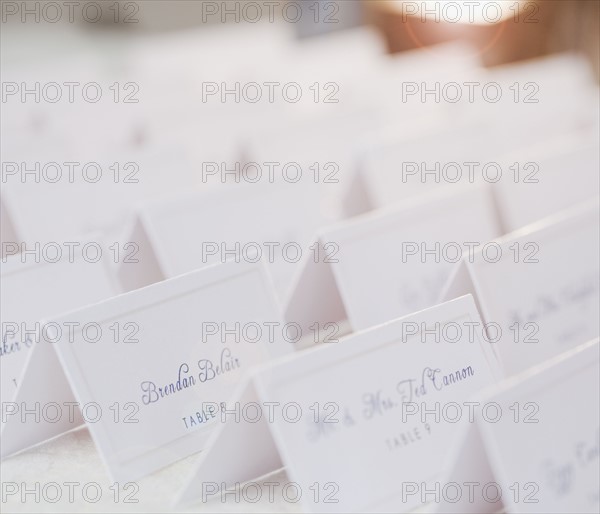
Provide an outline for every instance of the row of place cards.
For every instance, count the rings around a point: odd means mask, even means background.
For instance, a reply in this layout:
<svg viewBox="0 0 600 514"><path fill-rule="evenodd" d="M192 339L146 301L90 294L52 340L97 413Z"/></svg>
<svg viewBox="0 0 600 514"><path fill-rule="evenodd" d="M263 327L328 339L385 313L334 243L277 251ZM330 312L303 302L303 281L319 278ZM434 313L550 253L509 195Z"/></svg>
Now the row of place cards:
<svg viewBox="0 0 600 514"><path fill-rule="evenodd" d="M205 483L231 484L250 480L285 466L292 479L308 488L312 483L335 484L337 503L322 504L305 497L305 507L312 511L408 510L427 502L440 507L450 496L433 498L426 492L460 480L476 481L488 476L505 495L471 508L524 508L515 498L537 498L537 506L576 505L582 511L597 509L598 450L597 370L599 305L598 200L568 210L500 238L486 188L468 188L459 195L441 194L398 210L383 211L334 228L318 236L322 248L335 241L339 259L331 262L306 260L284 306L279 304L269 269L265 264L232 262L208 266L122 295L103 263L74 263L88 296L80 297L63 287L65 264L3 266L3 320L40 321L24 334L18 325L3 335L3 397L2 454L3 458L86 422L113 480L135 480L203 449L198 466L178 497L180 504L197 500ZM459 256L455 262L401 261L416 255L421 243L488 242ZM303 337L312 336L310 321L345 323L353 334L301 351ZM15 290L24 284L56 293L34 305L7 302L12 277ZM34 424L25 412L35 404L56 406ZM500 407L502 423L490 425L488 404ZM581 391L591 391L591 404L582 408ZM521 480L517 496L509 496L513 480ZM504 447L517 441L523 451ZM539 420L532 429L523 420Z"/></svg>

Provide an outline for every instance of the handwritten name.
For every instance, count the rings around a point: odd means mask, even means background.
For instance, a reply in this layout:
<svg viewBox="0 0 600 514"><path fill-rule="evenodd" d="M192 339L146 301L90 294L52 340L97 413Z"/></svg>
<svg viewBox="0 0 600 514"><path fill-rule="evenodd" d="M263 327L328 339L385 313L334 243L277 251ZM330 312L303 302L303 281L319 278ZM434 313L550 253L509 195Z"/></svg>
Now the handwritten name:
<svg viewBox="0 0 600 514"><path fill-rule="evenodd" d="M458 370L449 373L445 373L439 368L434 368L428 367L424 368L419 379L408 379L397 382L397 391L401 396L403 402L413 402L415 398L423 397L433 390L440 391L447 387L454 385L463 381L468 380L474 376L475 372L471 366L467 366Z"/></svg>
<svg viewBox="0 0 600 514"><path fill-rule="evenodd" d="M227 373L229 373L241 367L241 364L238 358L234 356L229 348L226 348L221 351L220 358L215 361L208 359L200 359L197 363L198 372L195 375L190 373L190 367L187 363L183 363L179 366L176 380L163 386L158 385L152 381L145 381L141 383L142 397L143 404L147 405L158 402L162 399L199 384L211 381Z"/></svg>
<svg viewBox="0 0 600 514"><path fill-rule="evenodd" d="M22 341L18 340L9 340L9 334L4 334L2 340L0 347L0 357L19 352L24 349L29 349L33 345L34 341L32 340L30 335L26 335L25 340Z"/></svg>

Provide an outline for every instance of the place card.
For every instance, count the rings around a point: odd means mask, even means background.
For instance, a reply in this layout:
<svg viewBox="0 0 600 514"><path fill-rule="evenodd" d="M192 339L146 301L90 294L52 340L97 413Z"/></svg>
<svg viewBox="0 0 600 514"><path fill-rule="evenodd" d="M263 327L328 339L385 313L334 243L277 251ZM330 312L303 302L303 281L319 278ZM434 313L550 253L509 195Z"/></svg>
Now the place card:
<svg viewBox="0 0 600 514"><path fill-rule="evenodd" d="M79 408L113 480L134 480L202 449L211 430L220 404L227 399L245 371L252 366L293 350L293 345L279 336L284 329L270 282L261 264L237 264L233 263L205 268L48 320L43 327L44 338L34 349L15 401L18 405L29 406L39 399L30 392L45 387L44 363L56 352L76 401L73 408ZM34 423L16 413L7 419L6 431L35 430ZM59 407L45 416L67 415L62 396L47 398Z"/></svg>
<svg viewBox="0 0 600 514"><path fill-rule="evenodd" d="M418 109L413 117L411 111L396 115L396 123L364 140L359 150L361 155L344 199L345 213L354 214L404 201L413 196L439 188L453 189L463 184L510 184L516 177L519 185L532 175L528 162L505 162L503 158L537 145L551 156L555 137L578 133L579 138L597 139L599 117L598 86L588 61L579 55L557 54L548 57L496 67L491 70L465 69L462 75L449 81L447 72L443 78L431 74L415 82L407 81L405 71L393 91L398 107L407 108L413 103ZM563 200L555 198L554 189L546 200L540 192L540 206L553 205L567 207L573 191L583 191L585 186L579 175L586 174L576 166L587 158L580 156L565 165L576 175L560 179L568 185ZM426 116L431 106L437 114L443 105L460 108L450 116ZM544 184L536 187L524 187L525 192L546 190ZM546 182L541 169L537 177L550 188L551 179ZM565 90L579 91L565 99ZM552 167L552 162L543 162L544 166ZM389 112L398 113L393 107L388 107Z"/></svg>
<svg viewBox="0 0 600 514"><path fill-rule="evenodd" d="M5 414L22 409L14 400L31 354L40 341L42 334L41 321L49 316L58 315L80 307L99 302L121 292L116 279L111 273L105 259L96 260L95 248L89 251L76 251L95 243L84 242L72 247L71 254L57 246L49 249L40 245L40 252L14 253L17 245L13 243L6 247L10 255L2 257L1 274L1 294L0 315L2 323L2 341L0 349L2 417L1 421L2 457L68 430L80 422L79 418L57 420L53 423L45 423L44 418L36 419L33 413L28 419L36 421L22 430L5 432ZM47 379L46 385L41 381L31 383L31 398L48 399L75 400L65 386L65 379L55 356L51 354L47 361L41 363L42 372ZM64 395L55 394L56 390L64 391Z"/></svg>
<svg viewBox="0 0 600 514"><path fill-rule="evenodd" d="M487 101L478 105L486 116L491 116L506 129L521 131L524 136L528 126L532 128L532 122L539 133L555 131L558 124L561 130L571 130L587 123L598 124L598 87L593 66L589 60L583 55L572 52L550 54L544 57L513 62L486 69L485 84L490 84L486 95ZM567 97L563 93L570 90L578 93ZM561 119L561 124L552 123L557 119Z"/></svg>
<svg viewBox="0 0 600 514"><path fill-rule="evenodd" d="M346 192L344 203L345 211L351 213L357 209L356 204L364 211L405 203L412 198L442 189L453 191L459 190L470 184L483 184L488 173L496 174L497 168L488 171L488 164L498 152L496 145L490 142L493 130L483 120L469 118L458 123L451 122L402 127L394 126L375 135L365 143L356 168ZM465 147L465 141L469 141L468 148Z"/></svg>
<svg viewBox="0 0 600 514"><path fill-rule="evenodd" d="M433 511L442 513L492 513L500 511L511 513L527 513L598 512L600 504L599 471L600 420L599 343L596 339L562 354L527 372L493 386L476 399L485 407L478 411L470 424L465 422L458 444L452 454L437 490L438 496L430 495Z"/></svg>
<svg viewBox="0 0 600 514"><path fill-rule="evenodd" d="M582 131L545 141L537 147L529 143L527 148L505 157L503 168L508 171L508 176L493 185L494 196L499 209L504 231L511 232L560 211L592 199L600 190L600 183L598 171L600 167L600 135L597 129L590 132Z"/></svg>
<svg viewBox="0 0 600 514"><path fill-rule="evenodd" d="M356 334L337 344L323 345L261 367L238 389L222 413L219 428L215 431L192 476L178 498L178 505L213 496L217 491L259 477L284 466L290 479L302 493L300 500L306 512L409 511L422 503L417 499L404 500L403 483L431 484L438 476L439 462L447 454L456 426L456 416L467 415L466 400L478 390L495 382L498 377L497 362L487 343L481 337L483 326L471 297L464 297Z"/></svg>
<svg viewBox="0 0 600 514"><path fill-rule="evenodd" d="M441 295L443 301L469 293L473 294L486 325L489 339L507 375L513 375L598 336L600 317L600 301L599 208L597 199L511 233L462 259Z"/></svg>
<svg viewBox="0 0 600 514"><path fill-rule="evenodd" d="M309 247L314 250L305 261L286 304L285 321L300 323L302 327L348 320L354 332L434 305L453 268L459 262L464 251L484 245L500 233L490 193L487 188L471 187L452 194L441 192L409 203L399 208L382 210L351 219L342 224L320 231L317 241Z"/></svg>
<svg viewBox="0 0 600 514"><path fill-rule="evenodd" d="M354 172L348 180L343 198L344 212L350 214L401 203L434 190L455 190L471 184L490 185L501 211L504 232L509 232L597 194L598 190L598 125L570 128L552 125L540 131L534 123L508 132L505 127L495 125L484 117L472 117L462 121L423 125L402 130L402 126L384 130L363 143Z"/></svg>
<svg viewBox="0 0 600 514"><path fill-rule="evenodd" d="M137 204L147 201L155 201L163 196L202 188L201 174L192 164L195 156L177 140L168 148L155 146L156 135L146 126L138 131L133 121L131 132L139 131L140 143L113 144L109 149L85 141L65 157L66 151L57 143L53 145L38 143L33 151L28 148L11 148L2 164L2 208L9 218L14 232L24 241L31 244L41 240L63 240L93 232L118 233L122 228L123 220L132 215ZM166 185L161 172L173 162L179 165ZM16 235L3 234L3 240L15 241ZM35 210L28 207L31 202L39 206ZM99 155L111 155L103 160Z"/></svg>
<svg viewBox="0 0 600 514"><path fill-rule="evenodd" d="M188 194L145 206L140 209L128 239L139 246L138 263L122 263L117 272L126 290L134 289L208 265L232 260L239 263L265 261L269 266L277 292L282 295L289 285L292 275L302 258L308 251L308 244L321 219L318 200L303 182L295 183L269 182L267 173L265 183L249 184L227 184L200 193ZM207 175L224 171L218 168L206 170Z"/></svg>

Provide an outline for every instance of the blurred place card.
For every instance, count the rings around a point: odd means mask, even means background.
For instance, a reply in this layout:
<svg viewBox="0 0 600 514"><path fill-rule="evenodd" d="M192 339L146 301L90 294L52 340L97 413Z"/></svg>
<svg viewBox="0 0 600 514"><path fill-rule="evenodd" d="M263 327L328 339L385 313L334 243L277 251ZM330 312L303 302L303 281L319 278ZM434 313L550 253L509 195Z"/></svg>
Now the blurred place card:
<svg viewBox="0 0 600 514"><path fill-rule="evenodd" d="M424 118L435 120L451 119L455 121L465 115L471 115L466 108L468 95L461 91L469 81L480 76L481 60L477 49L463 42L449 42L389 55L375 63L379 65L361 80L357 80L349 99L356 103L360 102L379 115L384 123L398 125L399 121L407 127L413 126ZM449 86L451 90L451 95L446 95ZM453 86L458 86L458 92Z"/></svg>
<svg viewBox="0 0 600 514"><path fill-rule="evenodd" d="M347 221L343 224L321 231L316 242L310 247L314 250L305 261L286 304L285 321L300 323L302 327L348 320L354 332L431 306L435 304L452 270L460 261L464 251L484 245L500 233L489 189L477 187L463 188L455 194L437 193L408 203L401 208L376 211Z"/></svg>
<svg viewBox="0 0 600 514"><path fill-rule="evenodd" d="M597 125L599 118L599 91L593 68L585 56L572 53L554 54L545 57L512 63L487 69L482 81L482 90L486 93L476 105L480 113L484 116L493 118L496 125L505 132L517 131L525 136L551 134L558 128L566 131ZM565 94L565 91L577 92L577 94Z"/></svg>
<svg viewBox="0 0 600 514"><path fill-rule="evenodd" d="M265 62L256 66L254 60L247 62L245 66L250 69L256 82L265 83L272 78L272 68L277 67L277 81L286 92L298 91L298 100L278 102L278 111L289 115L295 120L309 120L319 113L322 118L343 116L346 112L363 111L369 107L372 97L368 94L358 95L360 87L375 82L373 78L380 70L381 64L389 59L384 38L374 27L364 26L346 30L337 30L325 36L301 40L285 57L277 62ZM356 129L361 126L360 120L356 120L352 123ZM314 120L314 129L319 128L319 121ZM330 132L329 137L335 137L335 132ZM380 84L384 81L375 81Z"/></svg>
<svg viewBox="0 0 600 514"><path fill-rule="evenodd" d="M69 152L69 158L59 156L68 154L66 149L58 152L53 148L49 149L42 144L7 153L2 163L2 216L6 216L12 230L2 234L2 241L21 240L31 244L41 240L63 240L98 231L117 233L122 230L123 220L132 213L134 206L140 202L160 199L166 195L202 188L201 170L195 168L192 154L175 141L170 149L157 147L148 135L140 133L140 137L148 139L141 146L113 145L109 148L85 146L84 142ZM167 180L163 170L175 169ZM100 155L110 155L106 159Z"/></svg>
<svg viewBox="0 0 600 514"><path fill-rule="evenodd" d="M251 366L291 351L293 346L277 336L283 329L271 284L261 264L226 264L213 266L93 305L47 321L43 327L44 339L33 351L16 400L19 405L29 406L39 400L39 388L46 388L47 364L56 351L72 391L67 397L59 395L48 399L60 406L59 414L65 415L63 403L73 394L113 480L134 480L202 449L222 403L226 400L244 372ZM7 418L6 436L36 430L36 424L16 414ZM59 375L60 367L52 372Z"/></svg>
<svg viewBox="0 0 600 514"><path fill-rule="evenodd" d="M494 513L500 511L511 513L562 513L566 512L597 513L600 506L600 452L599 343L596 339L560 355L538 367L492 387L476 400L486 407L476 412L473 422L465 423L458 442L450 457L436 496L429 494L436 512L451 513Z"/></svg>
<svg viewBox="0 0 600 514"><path fill-rule="evenodd" d="M504 232L513 231L560 211L597 196L600 189L600 151L598 130L589 133L577 133L544 141L537 147L528 142L527 151L516 152L510 157L504 159L506 164L505 168L510 170L510 179L499 181L492 186L500 213Z"/></svg>
<svg viewBox="0 0 600 514"><path fill-rule="evenodd" d="M198 88L206 77L245 79L244 71L253 69L249 62L272 64L284 60L291 50L298 46L291 26L287 23L270 23L265 19L257 23L218 23L176 32L153 33L134 39L124 62L129 66L131 75L143 79L144 84L168 85L177 94L184 92L189 93L181 88L189 85ZM198 16L205 16L206 21L221 21L222 14L218 4L209 5L205 2L206 10ZM172 6L164 5L168 11L164 14L169 17ZM175 97L166 101L178 101ZM203 4L199 4L195 7L200 9Z"/></svg>
<svg viewBox="0 0 600 514"><path fill-rule="evenodd" d="M358 156L358 150L367 133L377 127L377 118L373 114L357 109L352 112L348 109L340 115L330 114L312 117L306 120L287 121L256 130L247 136L244 143L244 153L246 160L238 180L245 182L253 180L267 181L269 170L268 163L277 163L276 167L272 166L280 179L290 182L308 182L320 199L320 205L326 222L335 222L348 215L349 209L342 208L345 190L349 188Z"/></svg>
<svg viewBox="0 0 600 514"><path fill-rule="evenodd" d="M489 346L481 337L483 326L471 297L464 297L371 329L350 337L337 344L313 348L258 369L238 390L227 407L229 414L221 416L221 427L213 432L210 442L190 480L178 498L180 505L206 498L218 491L269 473L285 465L288 476L301 489L303 506L309 512L409 511L422 503L418 498L404 499L402 484L409 482L429 486L438 475L439 462L447 453L457 423L448 422L442 414L450 402L461 410L470 396L498 379L497 362ZM422 415L437 410L439 415Z"/></svg>
<svg viewBox="0 0 600 514"><path fill-rule="evenodd" d="M41 417L36 421L35 414L28 415L33 427L14 432L10 429L5 433L5 416L12 413L16 416L22 416L25 405L13 401L21 385L22 377L34 349L43 344L41 323L43 319L104 300L121 292L116 279L110 272L105 258L97 259L99 246L90 240L71 247L71 252L52 243L39 247L39 252L22 253L2 258L1 275L2 282L0 312L2 328L2 344L0 353L2 417L2 456L10 454L59 434L82 422L79 416L70 421L67 417L48 424ZM74 401L55 355L51 353L42 365L40 382L30 384L36 401L42 405L47 401L61 400ZM55 397L56 390L65 393Z"/></svg>
<svg viewBox="0 0 600 514"><path fill-rule="evenodd" d="M282 295L289 285L292 275L302 258L309 250L310 238L320 224L318 200L305 183L283 184L279 181L259 184L227 184L202 193L178 196L170 200L145 206L139 211L132 233L128 239L139 245L140 255L137 263L122 263L118 271L119 277L125 288L129 290L184 273L209 264L230 261L242 263L264 261L269 264L277 292ZM219 167L209 173L226 173Z"/></svg>
<svg viewBox="0 0 600 514"><path fill-rule="evenodd" d="M489 119L475 117L458 123L425 124L416 130L411 126L409 132L400 125L383 130L366 141L357 159L358 164L348 180L343 201L344 212L351 215L393 204L400 204L411 198L441 189L455 190L468 185L490 185L501 208L508 232L598 193L598 128L594 127L568 130L558 124L552 124L541 133L536 130L536 124L528 120L508 132L505 127L497 126Z"/></svg>
<svg viewBox="0 0 600 514"><path fill-rule="evenodd" d="M417 82L406 80L406 72L399 75L400 80L392 90L397 106L391 100L386 103L387 111L395 113L396 121L364 144L358 168L348 189L344 207L346 213L355 214L398 202L438 187L454 187L460 184L510 182L521 171L521 178L526 170L514 170L514 163L503 163L502 157L532 143L548 143L548 138L577 131L598 133L598 89L586 59L567 54L495 68L493 72L464 67L462 77L449 82L447 73L443 81L430 70ZM460 117L443 115L445 105L459 108ZM426 62L439 51L433 47L428 58L414 60L414 65L419 70L418 61ZM413 104L417 106L418 118L405 112ZM581 94L564 96L564 90L578 90ZM399 64L408 59L400 53ZM383 95L379 93L371 95L378 99ZM420 52L407 52L409 56ZM436 114L424 116L428 111Z"/></svg>
<svg viewBox="0 0 600 514"><path fill-rule="evenodd" d="M465 256L446 286L441 298L446 300L469 293L473 294L478 304L482 317L488 326L488 336L508 377L598 336L600 320L600 240L598 199L585 204L568 210L492 242L476 252Z"/></svg>
<svg viewBox="0 0 600 514"><path fill-rule="evenodd" d="M412 126L403 129L401 124L383 130L365 143L344 198L344 211L350 214L363 212L390 205L400 205L410 199L440 189L457 191L469 184L485 184L491 159L497 152L496 146L489 141L492 128L480 120L435 124L426 123L416 129ZM495 177L498 171L495 165L490 174Z"/></svg>

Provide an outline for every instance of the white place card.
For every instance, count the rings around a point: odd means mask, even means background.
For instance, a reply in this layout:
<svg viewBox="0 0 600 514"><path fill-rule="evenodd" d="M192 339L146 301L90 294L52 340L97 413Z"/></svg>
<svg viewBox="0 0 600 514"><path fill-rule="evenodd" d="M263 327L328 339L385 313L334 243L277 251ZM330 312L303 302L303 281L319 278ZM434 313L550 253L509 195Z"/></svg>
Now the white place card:
<svg viewBox="0 0 600 514"><path fill-rule="evenodd" d="M444 92L448 84L460 84L480 76L481 59L477 48L466 43L453 41L393 54L381 61L379 67L361 80L356 81L356 89L350 99L354 102L364 102L368 110L376 112L385 125L403 125L407 127L418 125L423 119L436 120L456 120L469 113L467 95L462 94L458 100L455 95L450 102Z"/></svg>
<svg viewBox="0 0 600 514"><path fill-rule="evenodd" d="M311 236L320 224L319 203L303 183L282 184L274 183L224 185L202 193L178 196L166 201L141 207L128 241L135 241L140 247L139 263L123 263L118 270L120 279L128 291L166 278L170 278L207 265L231 260L242 263L264 261L269 265L277 291L281 294L287 289L292 275L306 251Z"/></svg>
<svg viewBox="0 0 600 514"><path fill-rule="evenodd" d="M438 490L443 491L432 502L433 511L447 513L493 513L501 510L510 513L529 513L598 512L600 505L599 439L600 435L600 392L599 343L597 339L562 354L527 372L500 383L477 398L486 407L477 412L471 423L465 423L459 444L452 453Z"/></svg>
<svg viewBox="0 0 600 514"><path fill-rule="evenodd" d="M441 298L447 300L469 293L473 294L488 328L489 339L507 375L517 373L598 336L600 317L600 290L599 209L597 199L589 203L565 211L490 243L479 251L464 257L446 286Z"/></svg>
<svg viewBox="0 0 600 514"><path fill-rule="evenodd" d="M1 292L0 315L2 327L2 341L0 350L2 418L2 456L49 438L73 427L77 421L64 420L45 424L43 419L39 419L30 433L26 430L5 434L4 427L5 416L10 412L21 414L21 405L13 401L17 392L31 352L39 343L41 336L41 321L49 316L58 315L76 308L99 302L120 292L116 279L110 272L106 260L90 260L75 248L70 254L63 247L62 257L54 262L54 256L59 254L52 254L52 261L39 258L45 253L24 253L3 257L1 267ZM40 401L47 392L63 388L64 378L55 356L50 355L48 360L41 363L44 375L48 377L47 388L40 382L31 383L33 397L38 393ZM67 401L73 400L72 394L68 392L59 399ZM80 243L79 250L87 243ZM47 250L48 258L53 250ZM11 245L10 254L15 249Z"/></svg>
<svg viewBox="0 0 600 514"><path fill-rule="evenodd" d="M589 126L570 128L550 123L541 129L531 120L527 120L517 129L509 131L481 117L474 117L458 123L454 121L430 126L426 124L417 130L411 126L409 131L396 127L378 134L363 145L357 167L347 185L344 198L344 211L350 214L399 203L438 189L455 190L470 184L489 184L501 209L504 232L514 230L596 194L598 190L598 136L597 121Z"/></svg>
<svg viewBox="0 0 600 514"><path fill-rule="evenodd" d="M221 418L221 426L216 430L193 475L177 499L181 505L206 497L207 491L215 494L215 485L224 489L274 471L284 465L288 476L302 491L301 501L305 510L312 512L408 511L420 504L418 499L403 500L402 483L430 483L438 476L439 462L447 453L456 425L440 417L450 403L462 410L464 402L476 391L497 381L497 362L487 343L480 337L483 328L472 298L464 297L371 329L350 337L340 343L308 350L258 369L238 390ZM426 409L439 415L423 416Z"/></svg>
<svg viewBox="0 0 600 514"><path fill-rule="evenodd" d="M297 180L296 177L306 181L319 197L321 205L324 209L324 222L331 223L338 221L352 212L360 213L365 210L358 205L358 201L346 192L350 187L360 149L366 133L374 129L380 122L376 114L363 108L351 109L344 108L341 113L337 111L329 112L299 120L282 120L255 131L246 138L244 153L247 161L243 169L248 170L245 174L252 178L255 169L261 169L263 177L267 170L265 163L279 162L278 173L289 180ZM342 205L343 200L353 204L347 207Z"/></svg>
<svg viewBox="0 0 600 514"><path fill-rule="evenodd" d="M526 151L518 151L504 159L505 164L504 169L509 171L509 176L493 185L494 194L499 210L504 232L511 232L555 213L591 199L600 192L600 182L598 170L600 170L600 135L597 129L590 132L579 132L545 141L536 148L529 143Z"/></svg>
<svg viewBox="0 0 600 514"><path fill-rule="evenodd" d="M150 37L141 37L131 43L131 58L127 60L133 76L146 78L149 85L158 82L161 86L169 82L166 75L178 77L183 81L171 87L181 88L189 81L197 88L206 77L209 70L221 77L223 72L228 72L231 76L242 67L253 57L260 63L264 60L271 63L283 59L296 43L293 27L288 24L273 24L263 19L257 23L237 23L231 27L227 24L220 23L222 14L219 7L214 5L203 8L199 5L189 7L200 18L205 15L205 22L202 27L188 29L184 31L154 34ZM167 16L171 6L155 6L154 9L164 9ZM367 39L363 38L358 41L365 44ZM228 55L230 59L222 59L223 55Z"/></svg>
<svg viewBox="0 0 600 514"><path fill-rule="evenodd" d="M599 120L598 87L588 61L579 55L561 54L480 71L466 68L463 75L449 82L447 72L441 79L433 74L414 83L407 80L407 72L401 74L399 84L391 90L396 98L408 96L418 107L416 118L421 121L429 106L460 106L461 117L435 117L415 130L413 116L404 114L410 123L397 122L382 134L378 134L362 145L362 155L345 200L345 211L350 214L361 212L353 205L362 199L362 210L379 208L440 187L452 188L464 183L505 183L514 179L514 162L503 163L504 156L537 143L546 149L552 146L548 139L578 131L597 133ZM584 186L570 183L567 193ZM578 159L567 164L569 170L582 161ZM457 95L461 100L454 104L447 100ZM566 90L578 91L577 95L564 96ZM413 83L410 95L404 88ZM397 101L405 109L411 104ZM444 93L446 86L453 91ZM397 112L388 106L388 112Z"/></svg>
<svg viewBox="0 0 600 514"><path fill-rule="evenodd" d="M283 328L271 284L261 264L226 264L206 268L132 292L50 320L44 326L44 340L35 347L16 399L17 404L28 405L38 399L29 396L32 387L45 387L37 374L45 358L50 358L56 351L76 401L113 479L118 480L134 480L202 449L220 404L227 399L244 372L253 365L264 362L273 355L284 355L294 347L276 336ZM28 430L28 420L14 414L7 421L6 430ZM60 403L63 397L48 399Z"/></svg>
<svg viewBox="0 0 600 514"><path fill-rule="evenodd" d="M479 105L487 115L494 116L496 122L501 122L505 129L520 130L533 121L539 131L552 130L555 120L560 119L563 130L575 128L582 123L587 123L591 120L598 121L598 87L593 66L583 54L565 52L552 54L539 58L519 61L486 69L485 83L497 84L489 88L490 101ZM501 97L496 99L493 90L501 91ZM565 91L577 91L577 94L565 95Z"/></svg>
<svg viewBox="0 0 600 514"><path fill-rule="evenodd" d="M190 80L189 73L171 74L169 81L159 81L138 67L145 60L136 53L138 41L131 50L138 57L132 70L129 56L115 68L93 58L64 62L60 60L12 72L9 79L22 86L49 83L62 84L65 76L80 80L74 103L66 101L67 91L63 88L62 101L53 104L48 101L21 103L19 94L10 95L6 104L6 121L8 145L3 133L2 193L5 210L9 213L17 233L24 241L32 242L44 239L63 239L94 231L122 230L124 220L138 203L159 200L170 194L182 193L203 188L200 162L238 161L241 156L238 138L231 135L232 118L222 121L223 104L217 110L202 103L185 101L203 89L196 81L187 89L179 89ZM169 65L186 60L179 51L175 60L166 37L153 42L145 41L147 54L157 74L168 75L162 59L169 59ZM81 101L81 86L89 81L93 76L103 93L99 104ZM210 54L218 61L220 49L200 52L195 44L196 50L185 49L196 56ZM94 121L85 133L73 131L73 127L87 124L92 117ZM184 45L195 39L188 34L176 42ZM169 169L169 179L165 180L164 169ZM204 43L208 44L210 38L203 36Z"/></svg>
<svg viewBox="0 0 600 514"><path fill-rule="evenodd" d="M309 247L315 250L307 258L286 304L285 321L300 323L303 327L348 319L354 332L430 306L435 304L446 281L468 247L482 246L499 234L496 216L488 188L465 188L453 195L444 193L428 196L395 209L381 210L349 220L345 223L320 232L317 242Z"/></svg>
<svg viewBox="0 0 600 514"><path fill-rule="evenodd" d="M123 220L131 215L136 204L159 199L167 195L201 188L201 173L193 164L199 157L175 140L168 149L156 145L156 134L145 126L139 133L140 143L132 142L111 145L110 151L103 146L82 143L69 153L58 144L52 145L39 143L32 152L28 146L8 151L2 163L2 208L10 220L14 232L24 241L31 244L41 240L61 240L93 232L117 232L122 229ZM175 163L177 168L166 185L161 171ZM10 233L2 238L7 241L15 240ZM217 160L217 156L204 155L204 159ZM31 203L38 205L37 209L28 208ZM228 156L234 159L238 156L230 152ZM132 121L131 132L137 129ZM103 160L99 155L110 155Z"/></svg>
<svg viewBox="0 0 600 514"><path fill-rule="evenodd" d="M345 205L346 212L354 212L357 201L361 203L362 210L369 210L402 203L412 198L438 189L459 190L469 184L483 184L488 164L498 152L497 147L489 141L493 139L493 129L482 120L470 119L462 122L427 124L416 128L412 125L403 129L397 126L384 130L365 143L356 169L346 192Z"/></svg>

